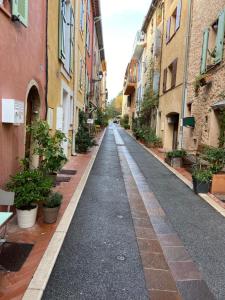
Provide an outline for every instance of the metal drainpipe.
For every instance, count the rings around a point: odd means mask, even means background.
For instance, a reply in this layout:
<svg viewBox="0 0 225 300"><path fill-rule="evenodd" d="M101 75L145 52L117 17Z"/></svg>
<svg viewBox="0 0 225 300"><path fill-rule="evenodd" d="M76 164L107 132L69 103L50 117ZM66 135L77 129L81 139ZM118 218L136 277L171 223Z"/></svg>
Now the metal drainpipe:
<svg viewBox="0 0 225 300"><path fill-rule="evenodd" d="M76 46L78 42L77 39L77 33L79 32L79 28L76 28L76 27L79 22L77 23L76 20L78 20L78 9L76 9L76 1L74 1L74 9L76 12L74 23L74 62L73 81L73 122L72 141L72 155L74 156L76 155L75 148L76 127L75 125L76 119L76 105L77 87L77 76L76 72L77 68L76 69L78 60L76 58L77 51L76 50Z"/></svg>
<svg viewBox="0 0 225 300"><path fill-rule="evenodd" d="M190 38L191 27L192 22L192 0L189 0L188 3L188 24L186 36L185 58L184 73L183 82L182 101L182 108L181 117L182 123L181 127L180 140L180 147L182 150L183 146L184 130L183 123L183 119L185 115L186 104L187 90L188 69L189 57Z"/></svg>
<svg viewBox="0 0 225 300"><path fill-rule="evenodd" d="M47 120L48 110L48 1L46 1L46 32L45 30L46 34L46 39L45 44L46 42L45 48L46 46L46 52L45 56L46 68L45 73L46 71L46 81L45 94L46 92L45 97L45 103L46 107L45 116L45 120Z"/></svg>

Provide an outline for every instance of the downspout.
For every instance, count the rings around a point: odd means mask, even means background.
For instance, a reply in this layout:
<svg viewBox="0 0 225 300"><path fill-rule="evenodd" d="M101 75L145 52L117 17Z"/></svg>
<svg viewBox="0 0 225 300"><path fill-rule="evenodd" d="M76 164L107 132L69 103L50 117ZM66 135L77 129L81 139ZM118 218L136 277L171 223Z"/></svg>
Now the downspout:
<svg viewBox="0 0 225 300"><path fill-rule="evenodd" d="M45 120L47 120L48 110L48 1L46 1L46 32L45 30L46 34L46 52L45 56L46 70L45 69L46 77L46 82L45 93L46 91L45 98L45 103L46 107L45 116Z"/></svg>
<svg viewBox="0 0 225 300"><path fill-rule="evenodd" d="M76 156L76 150L75 152L76 146L75 147L76 131L76 105L77 87L77 80L76 75L77 77L76 71L78 70L77 66L79 57L77 60L78 54L78 49L77 44L78 46L78 40L77 36L79 32L79 28L76 27L78 26L79 27L78 14L78 8L76 8L76 1L74 1L74 10L76 11L74 29L74 63L73 82L73 121L72 140L72 156ZM77 50L76 48L77 46Z"/></svg>
<svg viewBox="0 0 225 300"><path fill-rule="evenodd" d="M182 101L181 123L180 143L180 147L182 150L183 146L184 132L183 119L185 115L186 106L187 90L188 70L189 59L190 41L190 37L192 21L192 4L193 4L192 0L189 0L188 3L188 23L186 37L185 57L184 72L183 82Z"/></svg>
<svg viewBox="0 0 225 300"><path fill-rule="evenodd" d="M74 59L73 66L73 124L72 143L72 156L75 156L76 154L76 144L75 146L76 136L76 99L77 92L76 83L76 64L76 58L75 54L79 51L75 51L75 50L77 43L77 36L76 32L78 32L76 27L77 25L77 19L78 19L77 15L75 16L74 17L75 20L74 25L74 44L73 55ZM78 11L78 9L76 9L75 4L76 1L74 1L74 10Z"/></svg>

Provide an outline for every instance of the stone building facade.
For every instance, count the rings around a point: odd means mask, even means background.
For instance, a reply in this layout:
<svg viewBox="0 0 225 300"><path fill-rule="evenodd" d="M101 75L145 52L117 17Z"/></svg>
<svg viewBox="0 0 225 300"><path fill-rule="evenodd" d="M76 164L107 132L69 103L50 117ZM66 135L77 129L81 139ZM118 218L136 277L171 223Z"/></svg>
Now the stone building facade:
<svg viewBox="0 0 225 300"><path fill-rule="evenodd" d="M192 3L192 24L190 34L190 40L188 66L187 89L187 95L185 103L185 113L184 117L193 117L196 126L184 127L183 136L183 147L189 151L196 152L202 145L219 146L219 137L221 136L220 119L222 113L225 109L225 84L224 41L225 19L225 0L216 1L210 0L206 1L202 0L194 0ZM200 87L195 88L196 84L197 86L200 78L202 82ZM223 119L225 117L223 112Z"/></svg>

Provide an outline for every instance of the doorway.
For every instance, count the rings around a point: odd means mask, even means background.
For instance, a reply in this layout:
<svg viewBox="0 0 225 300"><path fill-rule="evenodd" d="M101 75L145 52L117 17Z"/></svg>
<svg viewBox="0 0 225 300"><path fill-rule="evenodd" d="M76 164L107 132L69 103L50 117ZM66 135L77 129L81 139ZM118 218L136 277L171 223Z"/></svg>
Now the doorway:
<svg viewBox="0 0 225 300"><path fill-rule="evenodd" d="M32 86L30 90L27 97L26 110L26 126L30 126L31 125L33 121L37 120L39 116L40 104L40 98L37 87L36 86ZM33 150L32 152L33 145L31 133L26 130L25 143L25 158L29 159L31 162L32 164L33 158Z"/></svg>
<svg viewBox="0 0 225 300"><path fill-rule="evenodd" d="M169 144L170 144L169 148L173 150L176 150L178 147L178 141L179 123L179 114L177 113L171 113L167 115L168 129L168 135L170 138Z"/></svg>

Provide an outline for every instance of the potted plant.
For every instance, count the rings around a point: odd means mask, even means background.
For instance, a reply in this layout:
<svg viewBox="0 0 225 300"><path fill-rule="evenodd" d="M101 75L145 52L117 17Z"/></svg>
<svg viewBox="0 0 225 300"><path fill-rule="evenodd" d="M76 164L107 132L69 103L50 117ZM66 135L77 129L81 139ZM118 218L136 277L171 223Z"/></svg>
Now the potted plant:
<svg viewBox="0 0 225 300"><path fill-rule="evenodd" d="M78 131L76 135L76 151L79 153L86 153L91 146L95 145L94 140L91 135L88 127L87 120L85 113L82 110L79 114L79 126Z"/></svg>
<svg viewBox="0 0 225 300"><path fill-rule="evenodd" d="M11 179L7 185L7 189L11 191L15 192L15 204L17 211L17 218L19 227L23 228L27 228L31 227L35 224L36 220L38 206L37 203L44 200L50 192L52 185L51 180L47 177L45 177L41 171L36 169L32 170L26 169L19 172L15 175L11 177Z"/></svg>
<svg viewBox="0 0 225 300"><path fill-rule="evenodd" d="M203 159L204 159L208 162L209 166L209 168L213 174L212 179L212 187L211 192L221 194L225 193L225 174L223 171L225 164L225 148L206 147L203 152Z"/></svg>
<svg viewBox="0 0 225 300"><path fill-rule="evenodd" d="M45 174L51 178L54 184L56 179L57 173L62 167L66 163L67 159L65 155L62 147L62 143L67 140L65 134L58 130L55 131L54 135L50 135L49 130L49 124L45 121L37 121L32 123L32 124L28 129L32 136L32 138L35 142L36 146L34 150L34 154L39 155L40 159L39 169Z"/></svg>
<svg viewBox="0 0 225 300"><path fill-rule="evenodd" d="M166 157L165 161L171 166L175 168L179 168L183 166L183 159L187 154L185 150L172 150L174 151L170 151L166 153Z"/></svg>
<svg viewBox="0 0 225 300"><path fill-rule="evenodd" d="M51 192L48 196L44 201L43 206L44 222L49 224L54 223L56 222L58 215L59 210L61 205L62 199L63 198L62 194L61 194L57 192Z"/></svg>
<svg viewBox="0 0 225 300"><path fill-rule="evenodd" d="M201 166L199 167L195 167L193 170L192 175L193 185L193 189L196 194L201 193L208 193L210 189L212 177L212 173L211 170L207 169L202 169Z"/></svg>

